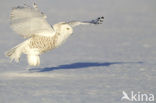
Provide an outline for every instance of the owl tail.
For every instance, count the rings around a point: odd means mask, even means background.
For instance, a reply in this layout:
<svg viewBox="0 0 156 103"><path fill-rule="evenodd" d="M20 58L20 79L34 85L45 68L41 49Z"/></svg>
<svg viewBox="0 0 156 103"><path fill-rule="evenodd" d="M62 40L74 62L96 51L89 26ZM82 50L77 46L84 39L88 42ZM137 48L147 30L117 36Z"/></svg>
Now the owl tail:
<svg viewBox="0 0 156 103"><path fill-rule="evenodd" d="M28 54L27 56L28 64L32 66L39 66L40 64L40 57L38 55Z"/></svg>
<svg viewBox="0 0 156 103"><path fill-rule="evenodd" d="M11 63L14 59L16 62L19 62L21 54L22 54L23 48L23 43L20 44L6 52L5 51L5 55L11 59Z"/></svg>

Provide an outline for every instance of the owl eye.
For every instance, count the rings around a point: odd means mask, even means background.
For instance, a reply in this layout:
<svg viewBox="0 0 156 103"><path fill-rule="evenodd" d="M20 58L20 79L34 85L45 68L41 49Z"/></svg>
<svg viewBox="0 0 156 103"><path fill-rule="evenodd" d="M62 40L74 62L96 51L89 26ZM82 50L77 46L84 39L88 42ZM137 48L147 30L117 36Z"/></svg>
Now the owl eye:
<svg viewBox="0 0 156 103"><path fill-rule="evenodd" d="M65 29L70 30L70 28L67 28Z"/></svg>

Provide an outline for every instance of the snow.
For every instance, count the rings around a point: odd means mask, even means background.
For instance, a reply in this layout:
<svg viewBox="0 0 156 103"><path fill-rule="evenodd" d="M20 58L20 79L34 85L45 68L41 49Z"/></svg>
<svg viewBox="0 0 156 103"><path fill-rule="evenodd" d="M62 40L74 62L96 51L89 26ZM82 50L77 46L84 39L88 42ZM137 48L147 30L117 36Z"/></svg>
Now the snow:
<svg viewBox="0 0 156 103"><path fill-rule="evenodd" d="M156 97L156 68L155 70L156 62L156 23L156 11L155 0L84 0L76 0L78 1L68 0L64 1L60 0L46 0L42 1L36 0L40 10L46 13L49 23L54 24L61 21L76 20L88 20L93 19L99 16L104 16L105 18L103 25L93 26L81 26L74 29L74 34L60 47L41 56L41 66L36 68L32 68L29 71L25 70L27 66L26 56L22 56L20 64L14 63L9 63L9 59L4 56L4 52L21 42L25 40L24 39L12 31L9 26L9 13L12 7L26 3L31 4L31 2L20 0L9 1L1 0L0 9L1 14L0 17L0 32L1 30L0 39L0 103L121 103L122 91L129 93L131 91L145 93L153 93Z"/></svg>

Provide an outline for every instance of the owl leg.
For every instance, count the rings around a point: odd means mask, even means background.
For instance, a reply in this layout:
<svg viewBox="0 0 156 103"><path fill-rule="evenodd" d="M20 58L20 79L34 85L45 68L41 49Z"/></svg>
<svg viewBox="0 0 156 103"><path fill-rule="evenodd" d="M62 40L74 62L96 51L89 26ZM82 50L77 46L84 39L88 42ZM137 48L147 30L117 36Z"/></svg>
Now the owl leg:
<svg viewBox="0 0 156 103"><path fill-rule="evenodd" d="M39 66L40 64L40 57L37 55L27 55L28 63L30 66Z"/></svg>
<svg viewBox="0 0 156 103"><path fill-rule="evenodd" d="M31 66L39 66L40 64L40 59L38 49L30 49L28 54L27 55L28 64Z"/></svg>

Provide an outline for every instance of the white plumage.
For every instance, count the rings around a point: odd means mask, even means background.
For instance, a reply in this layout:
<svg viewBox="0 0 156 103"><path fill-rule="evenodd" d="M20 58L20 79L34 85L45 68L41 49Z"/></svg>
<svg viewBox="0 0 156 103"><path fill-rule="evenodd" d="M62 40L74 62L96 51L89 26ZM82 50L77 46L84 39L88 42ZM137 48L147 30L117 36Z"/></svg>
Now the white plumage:
<svg viewBox="0 0 156 103"><path fill-rule="evenodd" d="M16 46L7 52L6 51L6 56L10 57L11 61L16 60L14 61L19 62L20 57L22 53L26 54L27 56L28 64L32 66L39 66L40 62L40 58L39 56L43 53L47 51L55 48L62 44L73 32L73 27L74 27L81 24L101 24L103 21L104 17L99 17L99 18L94 20L81 22L79 21L62 22L55 24L52 27L46 20L46 15L38 10L37 5L34 3L33 7L25 6L19 6L12 9L10 17L10 24L12 29L17 33L21 35L25 38L29 38L27 40L20 44Z"/></svg>

